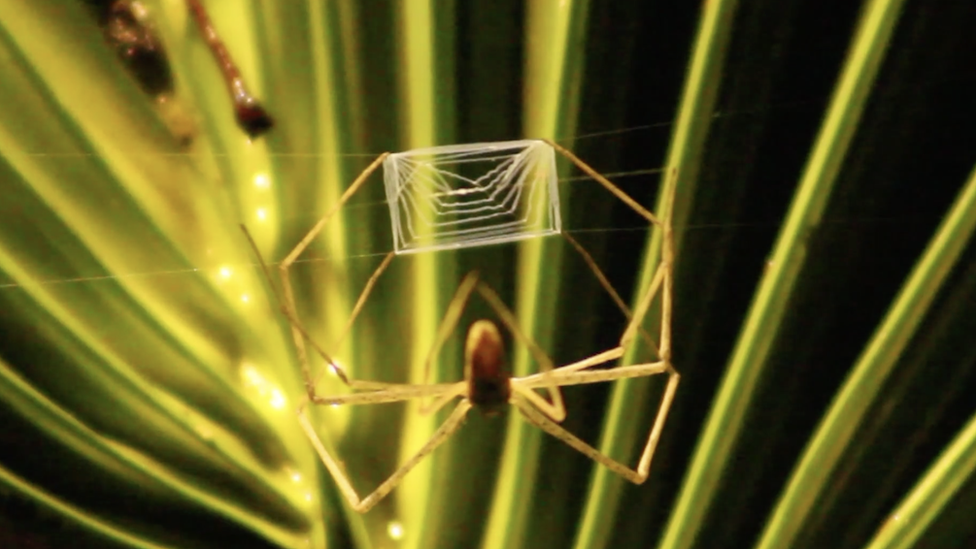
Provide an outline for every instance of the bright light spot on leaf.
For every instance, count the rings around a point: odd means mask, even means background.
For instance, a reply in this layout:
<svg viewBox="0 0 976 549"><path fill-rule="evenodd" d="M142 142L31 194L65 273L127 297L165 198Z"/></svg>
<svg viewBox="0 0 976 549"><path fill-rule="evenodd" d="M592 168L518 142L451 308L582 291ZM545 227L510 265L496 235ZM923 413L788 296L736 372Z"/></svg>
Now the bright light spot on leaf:
<svg viewBox="0 0 976 549"><path fill-rule="evenodd" d="M268 188L270 185L270 181L267 175L263 173L257 173L254 178L254 183L257 187L262 188Z"/></svg>
<svg viewBox="0 0 976 549"><path fill-rule="evenodd" d="M249 302L249 296L246 294L242 294L241 299L242 302L247 303Z"/></svg>
<svg viewBox="0 0 976 549"><path fill-rule="evenodd" d="M281 409L287 404L287 400L282 391L275 385L266 379L250 364L244 363L241 367L241 376L244 383L254 388L260 398L267 399L269 404L276 409Z"/></svg>
<svg viewBox="0 0 976 549"><path fill-rule="evenodd" d="M272 394L270 402L273 408L280 409L284 407L286 403L286 400L282 393L277 389L272 390Z"/></svg>
<svg viewBox="0 0 976 549"><path fill-rule="evenodd" d="M262 379L259 373L252 366L248 364L244 364L242 367L242 375L247 382L253 385L257 385Z"/></svg>
<svg viewBox="0 0 976 549"><path fill-rule="evenodd" d="M229 279L232 275L233 271L230 267L225 266L220 268L220 276L224 278L225 279Z"/></svg>
<svg viewBox="0 0 976 549"><path fill-rule="evenodd" d="M267 216L266 211L264 208L259 208L257 211L257 216L259 220L263 221L265 220Z"/></svg>
<svg viewBox="0 0 976 549"><path fill-rule="evenodd" d="M398 540L402 538L404 534L404 530L402 525L396 521L391 521L388 525L388 534L392 540Z"/></svg>

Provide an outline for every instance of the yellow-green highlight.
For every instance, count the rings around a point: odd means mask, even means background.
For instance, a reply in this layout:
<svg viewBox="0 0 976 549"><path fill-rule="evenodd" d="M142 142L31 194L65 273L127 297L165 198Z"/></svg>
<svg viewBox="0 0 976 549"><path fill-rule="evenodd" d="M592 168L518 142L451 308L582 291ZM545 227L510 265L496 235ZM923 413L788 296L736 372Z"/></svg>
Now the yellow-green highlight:
<svg viewBox="0 0 976 549"><path fill-rule="evenodd" d="M47 436L88 462L92 466L115 473L119 485L135 484L149 496L164 499L175 497L185 500L185 505L205 507L260 534L270 541L286 546L296 544L305 534L300 531L291 531L260 513L212 493L197 483L184 479L153 459L118 442L109 440L76 419L70 411L63 409L40 393L0 360L0 393L4 401L24 417L28 417ZM96 530L126 539L139 539L123 533L102 520L59 500L19 478L15 474L0 467L4 480L22 483L30 488L23 493L53 504L55 509L66 514L71 519L92 527ZM288 500L296 520L302 515L303 503L299 493L281 490L280 495ZM281 474L269 476L265 473L256 475L250 482L260 482L280 488L285 486Z"/></svg>
<svg viewBox="0 0 976 549"><path fill-rule="evenodd" d="M833 471L844 452L850 445L858 427L919 326L940 289L971 238L976 226L976 169L900 292L888 313L863 352L810 441L773 512L761 539L760 548L790 547L802 524L817 502L819 494L827 487Z"/></svg>
<svg viewBox="0 0 976 549"><path fill-rule="evenodd" d="M976 469L976 416L975 414L909 493L889 515L865 549L910 549L916 546L918 541L964 484L970 481Z"/></svg>
<svg viewBox="0 0 976 549"><path fill-rule="evenodd" d="M254 316L241 314L239 295L231 293L207 271L195 276L180 270L189 290L182 295L159 287L160 278L134 276L164 266L207 265L203 247L216 249L230 265L240 266L247 251L227 220L237 217L220 193L207 192L219 186L197 174L185 155L177 158L157 154L172 147L146 119L156 114L100 42L94 22L77 4L8 2L0 8L3 55L9 64L2 95L28 92L32 108L18 110L16 101L5 101L7 114L20 113L29 123L0 127L4 164L20 179L5 181L32 199L34 220L65 259L60 276L72 269L81 276L111 272L112 281L51 285L40 283L44 268L31 247L16 248L18 239L8 234L0 251L0 265L6 277L19 287L7 296L19 296L22 322L43 324L49 345L67 358L64 372L84 381L67 405L105 397L103 409L85 406L90 412L114 415L112 429L141 437L134 441L213 469L222 469L258 494L272 497L268 507L281 517L280 502L287 502L290 524L304 520L304 496L283 481L283 471L260 460L282 455L281 440L293 442L296 431L266 424L279 420L243 388L223 342L187 320L186 309L190 301L198 317L210 318L234 333L255 333ZM213 487L190 487L173 466L147 458L127 447L111 443L126 465L154 471L151 477L277 543L291 546L299 539L264 509L249 509L212 492ZM221 396L212 405L227 417L244 420L238 425L221 423L145 377L147 372L104 341L105 334L130 317L138 322L126 331L143 344L143 352L183 353L164 373L173 383L199 382L201 377ZM71 182L88 200L127 204L127 218L112 220L128 230L112 232L106 212L83 208L59 181L65 165L73 170ZM79 308L82 300L97 299L104 309ZM120 310L119 318L95 318L99 310ZM105 440L90 436L87 451L93 451ZM20 383L14 392L29 396L34 388ZM254 453L261 445L273 450L258 460ZM38 146L28 148L31 138L47 134ZM12 69L19 55L24 73ZM62 18L43 17L53 8ZM228 432L226 427L246 427L246 431ZM76 415L73 410L59 408L66 417ZM36 130L10 133L16 127ZM144 246L123 245L135 239ZM66 51L63 41L76 39Z"/></svg>
<svg viewBox="0 0 976 549"><path fill-rule="evenodd" d="M772 344L778 333L784 311L804 262L809 234L817 227L856 128L883 57L898 12L891 3L874 2L868 5L836 88L824 123L818 136L773 252L771 260L755 296L697 447L660 547L664 549L686 549L692 545L703 524L720 483L727 462L742 431L745 417Z"/></svg>
<svg viewBox="0 0 976 549"><path fill-rule="evenodd" d="M19 477L0 465L0 486L5 486L34 501L59 514L66 520L71 521L83 526L94 533L117 543L140 549L168 549L169 546L158 544L139 536L134 535L115 526L57 498Z"/></svg>
<svg viewBox="0 0 976 549"><path fill-rule="evenodd" d="M184 454L188 461L197 460L232 468L247 477L261 477L261 464L255 461L252 454L235 452L221 442L227 439L217 436L205 441L189 419L191 407L153 386L121 360L112 350L101 342L97 334L98 330L80 323L61 303L42 287L32 284L16 263L0 249L0 268L18 282L31 300L39 322L50 326L49 336L59 341L58 349L75 349L77 364L87 366L78 370L77 378L113 394L114 410L93 410L105 419L114 418L119 430L135 436L136 430L134 426L126 422L128 418L139 417L144 424L138 431L144 442L166 450L169 455ZM91 393L78 393L77 398L91 398ZM85 386L76 386L77 392L86 391ZM152 425L152 429L146 429L145 425Z"/></svg>

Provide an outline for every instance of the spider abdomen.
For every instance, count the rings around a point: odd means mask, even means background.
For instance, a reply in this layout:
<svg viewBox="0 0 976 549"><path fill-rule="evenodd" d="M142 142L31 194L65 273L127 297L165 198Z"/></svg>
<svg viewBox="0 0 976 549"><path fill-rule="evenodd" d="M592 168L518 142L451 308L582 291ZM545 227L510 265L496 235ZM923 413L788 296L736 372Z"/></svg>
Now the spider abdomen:
<svg viewBox="0 0 976 549"><path fill-rule="evenodd" d="M465 373L468 384L468 400L486 415L494 415L508 403L511 394L510 377L505 369L504 358L504 344L499 330L493 322L486 320L480 320L473 323L469 329L465 349Z"/></svg>

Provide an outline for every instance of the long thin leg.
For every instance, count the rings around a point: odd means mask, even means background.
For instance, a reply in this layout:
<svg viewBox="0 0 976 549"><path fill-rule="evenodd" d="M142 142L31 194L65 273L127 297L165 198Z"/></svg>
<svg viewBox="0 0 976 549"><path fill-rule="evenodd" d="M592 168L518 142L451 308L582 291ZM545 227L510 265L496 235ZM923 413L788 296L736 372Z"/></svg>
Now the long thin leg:
<svg viewBox="0 0 976 549"><path fill-rule="evenodd" d="M288 271L290 267L335 214L365 183L369 177L383 162L390 153L382 153L370 165L366 167L343 194L338 202L330 208L327 212L286 257L279 266L279 273L282 283L285 306L293 317L297 315L294 296ZM293 338L305 381L307 394L311 397L315 394L314 382L311 375L303 337L301 333L295 327L297 323L292 323L292 332ZM350 378L337 363L332 362L332 366L341 379L345 381Z"/></svg>
<svg viewBox="0 0 976 549"><path fill-rule="evenodd" d="M379 389L338 395L315 396L312 400L315 404L332 405L352 405L390 403L417 398L433 396L438 397L443 396L449 399L457 397L464 391L466 383L462 381L453 383L427 385L405 384L388 384L384 387Z"/></svg>
<svg viewBox="0 0 976 549"><path fill-rule="evenodd" d="M425 407L422 405L420 412L426 415L434 414L455 398L467 396L468 392L468 381L461 381L454 384L453 389L444 393L444 394L437 398L429 405Z"/></svg>
<svg viewBox="0 0 976 549"><path fill-rule="evenodd" d="M298 341L299 357L308 398L315 397L314 384L309 369L302 338L308 338L308 334L298 322L280 294L271 276L270 271L253 238L245 225L241 224L240 226L254 253L258 260L263 273L270 287L281 312L288 320L292 328L293 335L297 333ZM337 373L341 376L345 373L339 368L331 357L312 342L324 360L335 368Z"/></svg>
<svg viewBox="0 0 976 549"><path fill-rule="evenodd" d="M641 484L647 479L652 458L661 434L667 415L672 403L679 379L679 375L671 369L668 383L655 420L650 432L636 470L630 468L602 453L577 437L567 430L551 420L525 400L520 398L516 395L512 402L527 420L593 460L603 465L613 472L635 484ZM578 372L582 374L589 372Z"/></svg>
<svg viewBox="0 0 976 549"><path fill-rule="evenodd" d="M478 275L477 271L471 271L465 276L451 300L439 326L433 342L424 363L423 383L429 383L430 379L432 364L444 344L456 328L465 307L478 282ZM445 395L441 398L428 403L422 401L419 412L423 415L427 415L435 412L446 404L452 397Z"/></svg>
<svg viewBox="0 0 976 549"><path fill-rule="evenodd" d="M572 245L583 258L607 293L610 295L612 299L628 321L628 329L632 325L636 327L646 344L659 356L660 352L658 346L653 339L643 328L640 324L634 324L634 316L629 308L609 281L609 280L586 249L574 238L568 232L561 232L562 236Z"/></svg>
<svg viewBox="0 0 976 549"><path fill-rule="evenodd" d="M282 270L286 270L308 246L311 242L334 215L365 183L370 175L383 164L382 163L390 153L386 152L379 155L370 165L366 167L343 194L338 202L330 208L327 212L306 235L299 243L289 254L281 264Z"/></svg>
<svg viewBox="0 0 976 549"><path fill-rule="evenodd" d="M626 348L639 330L643 332L641 325L658 291L663 287L661 292L662 306L660 347L657 355L663 360L670 363L671 347L671 325L673 301L673 274L674 258L673 229L672 224L677 172L673 169L667 184L666 212L662 226L662 247L660 261L650 284L640 300L632 318L620 339L620 346Z"/></svg>
<svg viewBox="0 0 976 549"><path fill-rule="evenodd" d="M659 288L663 286L662 296L661 325L661 346L659 352L659 357L670 364L671 356L671 325L673 310L673 278L674 258L673 229L672 222L677 179L677 170L672 170L667 191L666 213L662 227L663 231L661 259L654 277L647 291L641 299L635 312L634 317L621 337L620 346L626 348L646 314Z"/></svg>
<svg viewBox="0 0 976 549"><path fill-rule="evenodd" d="M352 326L365 304L365 303L379 278L385 271L396 255L396 252L389 252L368 280L358 299L348 320L335 344L335 348L339 349L350 331Z"/></svg>
<svg viewBox="0 0 976 549"><path fill-rule="evenodd" d="M512 380L529 381L535 384L535 380L550 380L552 376L559 373L574 372L600 365L618 359L623 356L625 350L621 347L615 347L615 348L593 355L585 359L566 365L560 367L548 372L542 372L517 378ZM546 382L540 381L538 385L540 386Z"/></svg>
<svg viewBox="0 0 976 549"><path fill-rule="evenodd" d="M523 333L514 314L504 303L495 291L484 282L479 282L477 289L478 293L483 297L518 341L527 347L534 357L540 368L542 377L554 369L551 359L533 340ZM553 384L544 387L549 394L551 400L547 401L533 391L524 391L524 396L556 422L560 422L565 419L566 411L561 391L558 386Z"/></svg>
<svg viewBox="0 0 976 549"><path fill-rule="evenodd" d="M360 499L348 478L337 461L328 453L308 419L303 412L299 412L299 421L305 433L339 487L340 491L352 508L361 513L367 512L394 489L403 478L409 472L425 457L433 451L455 432L459 429L465 416L472 406L468 400L464 398L456 407L453 412L422 448L365 498Z"/></svg>
<svg viewBox="0 0 976 549"><path fill-rule="evenodd" d="M661 344L658 354L663 361L670 362L670 331L672 288L671 284L673 265L673 235L672 226L674 197L677 181L677 171L672 169L671 175L666 182L667 202L663 221L654 215L619 188L567 149L549 140L543 140L565 157L652 224L659 226L663 231L663 242L659 270L636 310L621 338L621 346L626 347L640 328L656 292L656 285L663 283L662 301ZM664 279L660 282L656 282L658 276ZM588 254L582 252L585 259ZM582 249L577 245L577 251ZM597 274L598 279L602 278Z"/></svg>
<svg viewBox="0 0 976 549"><path fill-rule="evenodd" d="M293 330L298 332L302 338L310 344L316 352L329 366L345 384L355 390L375 391L399 387L405 384L357 380L347 377L344 370L310 335L307 331L286 307L282 305L282 312L290 324ZM311 389L306 399L319 404L323 398L318 396L314 388L317 380L311 380Z"/></svg>
<svg viewBox="0 0 976 549"><path fill-rule="evenodd" d="M559 368L547 375L536 375L512 379L512 387L517 390L539 388L550 386L563 386L586 384L649 376L664 373L671 373L672 369L669 364L662 361L657 362L616 367L617 368L583 371L565 371Z"/></svg>
<svg viewBox="0 0 976 549"><path fill-rule="evenodd" d="M557 152L563 155L584 172L606 188L610 192L634 210L652 224L660 225L659 219L619 188L580 159L569 150L548 139L542 140L550 145Z"/></svg>
<svg viewBox="0 0 976 549"><path fill-rule="evenodd" d="M450 302L439 326L433 342L424 363L424 375L423 379L425 383L429 383L432 363L444 344L456 328L465 307L478 282L478 271L471 271L462 280Z"/></svg>
<svg viewBox="0 0 976 549"><path fill-rule="evenodd" d="M241 224L241 228L258 260L262 270L282 313L289 322L293 332L297 331L304 341L308 341L313 348L346 385L358 390L381 390L396 386L401 384L363 381L348 378L339 364L315 342L293 314L284 303L271 276L270 271L251 235L245 225ZM302 364L305 377L307 395L306 400L319 402L314 388L316 383L306 369L307 361L303 361ZM364 294L368 295L373 279L379 276L381 269L386 268L382 264L368 284ZM360 297L360 301L365 301L365 295Z"/></svg>
<svg viewBox="0 0 976 549"><path fill-rule="evenodd" d="M660 355L662 359L670 364L671 360L671 330L673 310L673 293L674 245L673 223L675 198L677 187L677 170L673 169L670 179L670 189L668 190L665 221L663 226L664 232L662 250L662 267L665 273L664 278L664 290L662 296L662 307L661 346Z"/></svg>
<svg viewBox="0 0 976 549"><path fill-rule="evenodd" d="M651 283L639 302L634 314L620 339L619 345L624 348L628 346L630 342L639 329L653 301L664 280L665 272L663 266L659 264ZM662 351L658 348L658 355Z"/></svg>

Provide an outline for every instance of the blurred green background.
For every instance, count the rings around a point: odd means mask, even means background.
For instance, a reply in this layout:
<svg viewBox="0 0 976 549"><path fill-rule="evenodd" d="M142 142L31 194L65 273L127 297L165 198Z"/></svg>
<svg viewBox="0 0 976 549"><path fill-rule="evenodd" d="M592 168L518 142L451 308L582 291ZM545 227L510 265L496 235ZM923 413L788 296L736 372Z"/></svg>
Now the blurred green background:
<svg viewBox="0 0 976 549"><path fill-rule="evenodd" d="M204 3L251 90L277 120L271 134L251 142L237 126L221 74L181 0L142 1L165 46L175 80L175 102L160 108L107 46L92 10L111 3L98 0L4 0L0 13L0 547L710 548L972 547L976 506L976 260L976 142L971 138L976 122L976 6L966 2L769 0L688 2L503 0L407 1L208 0ZM299 429L294 412L303 390L294 348L237 224L247 223L268 261L278 264L376 154L421 147L532 137L556 139L656 212L663 167L677 167L674 362L683 378L647 483L631 486L510 414L493 420L473 412L464 428L366 516L349 511ZM435 328L461 276L476 267L516 311L522 325L559 364L611 347L626 324L577 255L559 238L520 244L397 258L378 285L348 343L334 351L357 379L418 383ZM380 174L376 174L293 268L301 318L330 350L362 285L392 245ZM564 163L560 165L564 226L591 251L625 300L645 281L653 235L632 211ZM421 417L413 404L315 410L314 423L365 495L434 432L438 418ZM567 428L630 464L650 426L663 379L569 389ZM436 375L445 380L461 377L459 334L442 351ZM517 347L511 363L518 374L534 367ZM320 390L341 390L329 377Z"/></svg>

